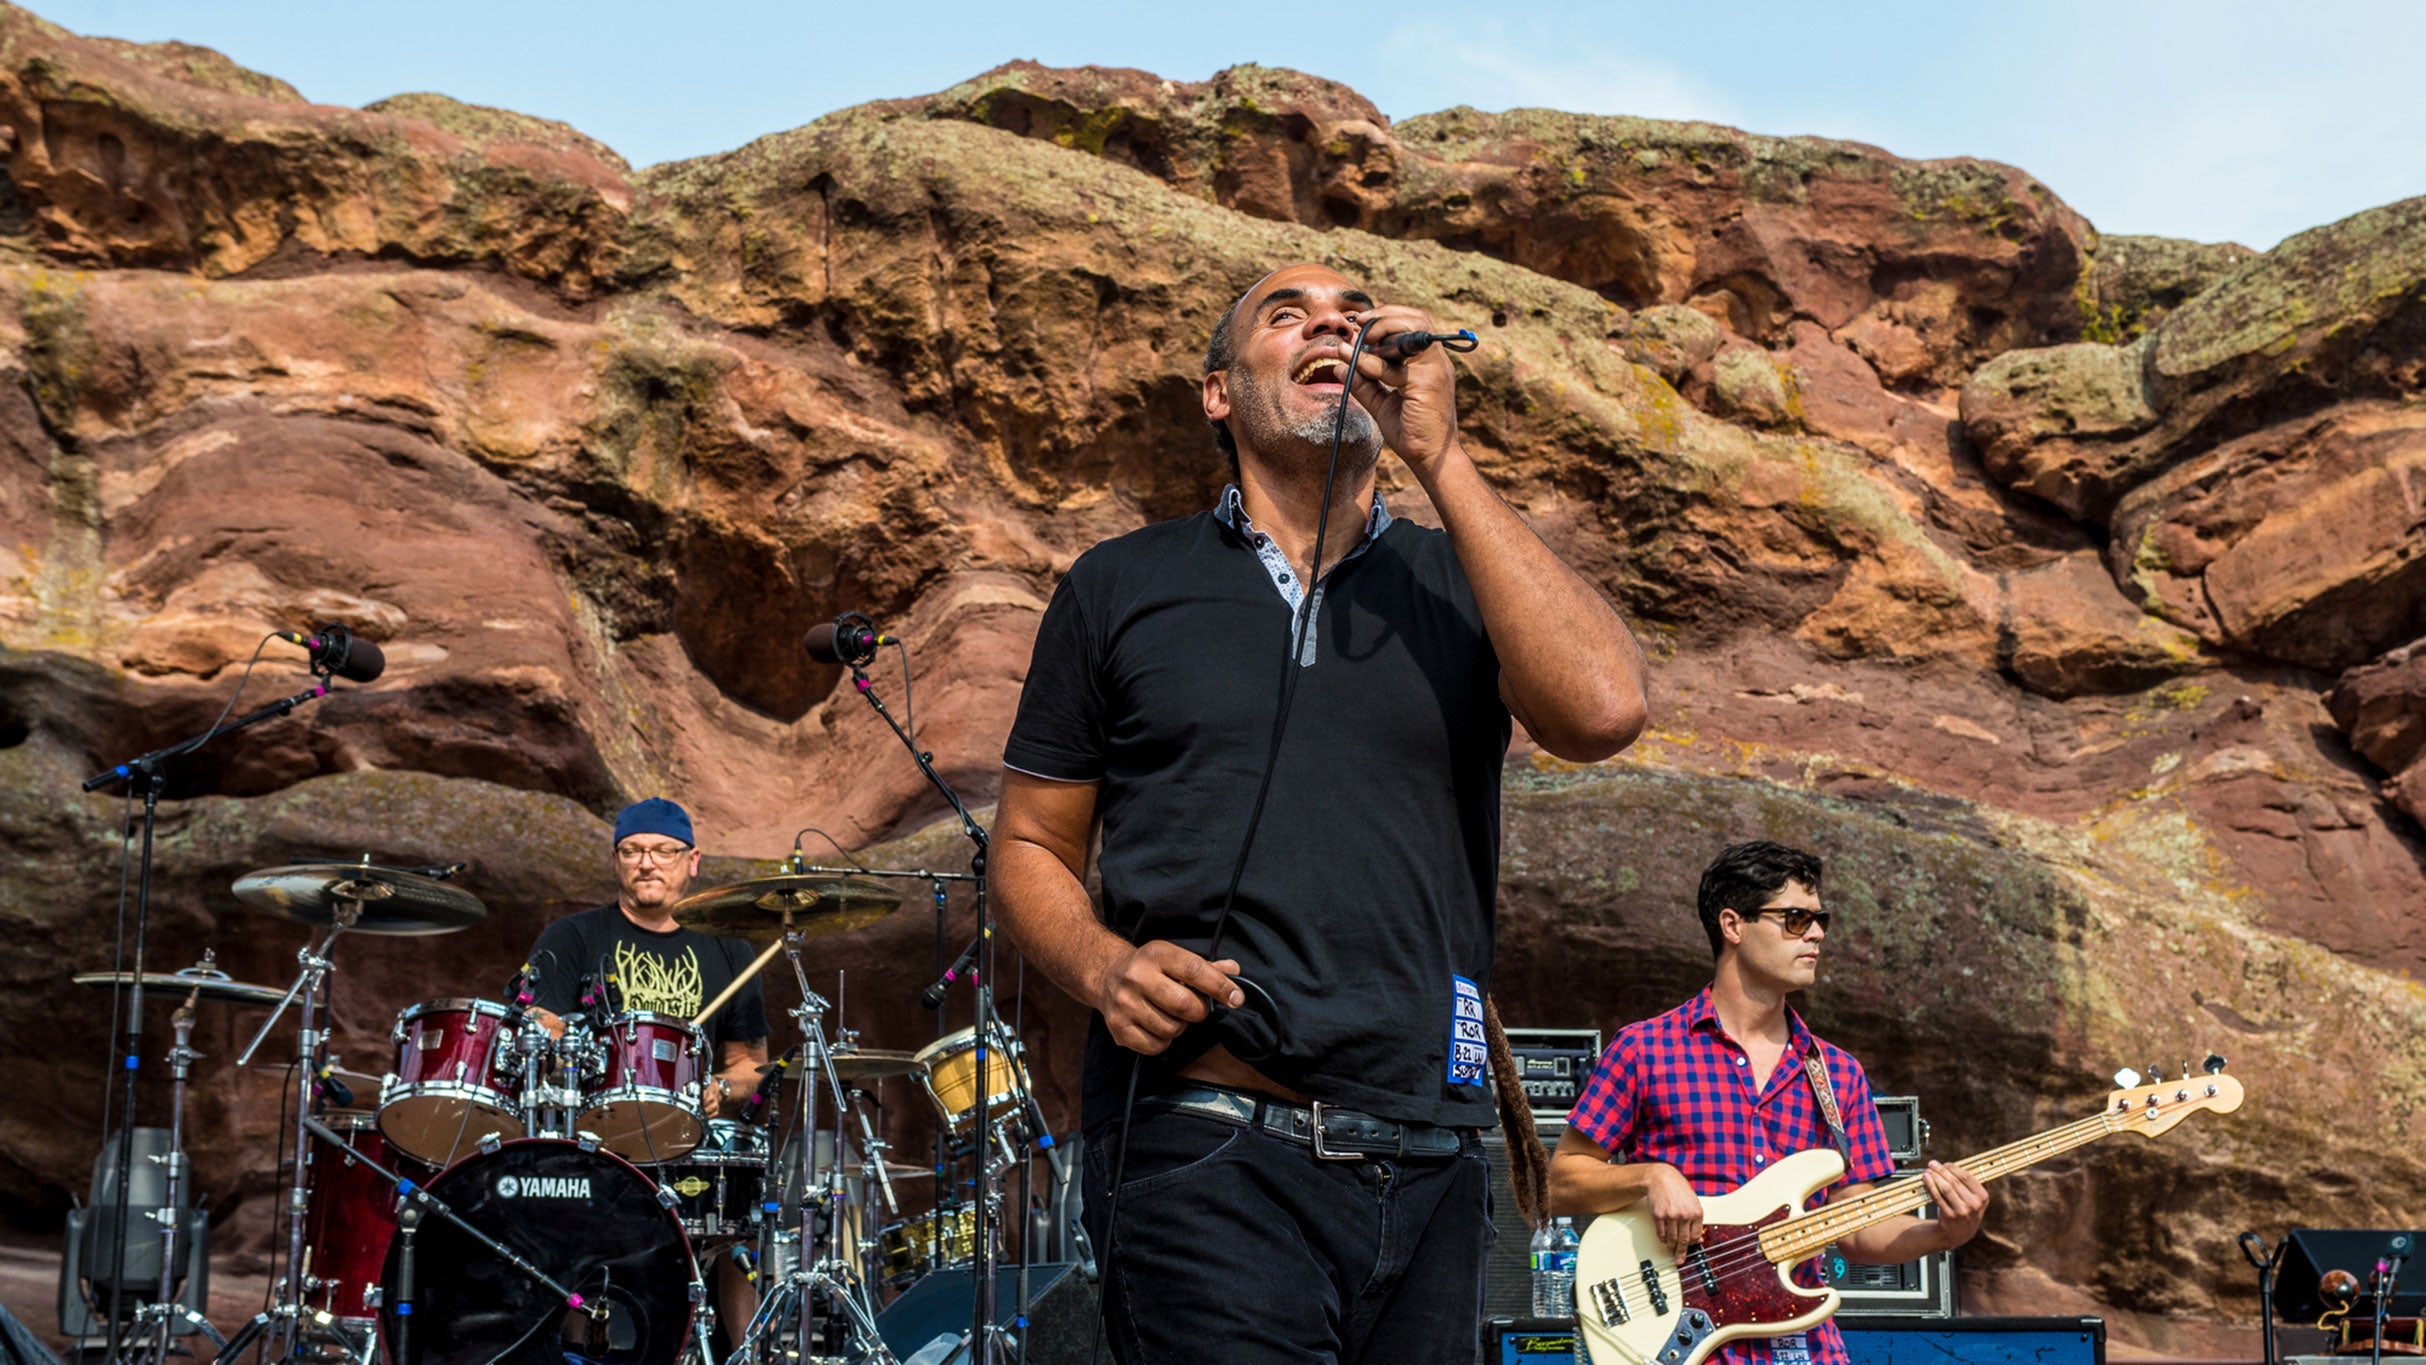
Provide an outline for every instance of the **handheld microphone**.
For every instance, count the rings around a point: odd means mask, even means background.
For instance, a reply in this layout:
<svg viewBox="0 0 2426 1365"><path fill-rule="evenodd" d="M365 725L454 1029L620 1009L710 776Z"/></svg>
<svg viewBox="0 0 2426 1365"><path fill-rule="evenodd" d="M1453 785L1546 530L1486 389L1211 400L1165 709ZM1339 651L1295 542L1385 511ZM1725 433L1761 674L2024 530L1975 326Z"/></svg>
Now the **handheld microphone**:
<svg viewBox="0 0 2426 1365"><path fill-rule="evenodd" d="M813 658L821 662L860 665L872 661L879 646L897 643L896 638L878 633L869 618L857 612L846 612L831 623L822 623L809 629L803 641L803 648Z"/></svg>
<svg viewBox="0 0 2426 1365"><path fill-rule="evenodd" d="M1423 331L1398 333L1367 342L1367 350L1390 359L1402 361L1437 343L1451 352L1472 352L1479 344L1479 339L1471 330L1461 329L1455 332L1438 333Z"/></svg>
<svg viewBox="0 0 2426 1365"><path fill-rule="evenodd" d="M309 651L311 668L357 683L368 683L378 678L384 670L384 654L376 644L353 636L342 623L316 627L314 633L274 632L277 638L305 647Z"/></svg>

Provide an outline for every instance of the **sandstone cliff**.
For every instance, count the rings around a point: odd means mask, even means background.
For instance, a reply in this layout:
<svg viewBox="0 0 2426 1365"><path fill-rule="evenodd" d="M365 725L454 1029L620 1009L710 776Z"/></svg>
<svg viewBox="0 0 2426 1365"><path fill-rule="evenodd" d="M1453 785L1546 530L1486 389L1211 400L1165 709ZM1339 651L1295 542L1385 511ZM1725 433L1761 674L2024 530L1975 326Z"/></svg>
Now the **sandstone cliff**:
<svg viewBox="0 0 2426 1365"><path fill-rule="evenodd" d="M1205 506L1221 483L1195 401L1202 338L1239 287L1277 261L1319 258L1484 334L1460 387L1470 445L1500 488L1634 619L1655 657L1653 733L1621 760L1578 770L1521 752L1510 768L1500 998L1511 1022L1617 1024L1670 1004L1706 972L1689 888L1718 845L1762 833L1826 850L1844 930L1810 1016L1934 1119L1941 1156L2001 1142L2094 1106L2112 1069L2229 1053L2253 1101L2157 1143L2090 1151L2012 1182L1963 1268L1972 1308L2110 1313L2119 1345L2211 1353L2211 1325L2255 1318L2237 1231L2396 1223L2426 1195L2414 1141L2426 1099L2426 679L2408 642L2426 633L2421 201L2368 212L2266 252L2106 237L2016 168L1645 120L1454 110L1394 125L1335 83L1248 67L1190 86L1133 72L1006 66L939 95L850 109L722 156L635 171L574 129L425 94L331 109L204 50L94 41L0 10L0 826L5 1036L26 1040L0 1120L0 1212L22 1228L55 1228L95 1132L107 1005L63 983L109 961L121 804L73 780L209 721L266 629L337 618L386 647L387 676L187 762L165 807L153 965L215 949L239 977L283 981L301 934L236 908L224 887L242 869L318 853L473 863L490 921L450 939L349 942L340 959L339 1049L378 1072L397 1008L498 984L539 924L605 884L601 815L634 794L679 793L737 874L814 825L859 849L920 827L937 808L876 718L792 643L838 604L871 609L912 642L920 739L968 793L987 796L1040 606L1071 558L1103 535ZM213 1016L194 1123L226 1245L257 1249L270 1217L277 1075L232 1072L242 1020ZM853 1024L877 1043L915 1045L934 923L917 908L817 952L818 983L847 968ZM1050 1111L1071 1114L1079 1011L1031 981L1023 1016ZM953 839L936 831L877 851L900 865L958 866ZM293 653L275 645L250 697L293 689Z"/></svg>

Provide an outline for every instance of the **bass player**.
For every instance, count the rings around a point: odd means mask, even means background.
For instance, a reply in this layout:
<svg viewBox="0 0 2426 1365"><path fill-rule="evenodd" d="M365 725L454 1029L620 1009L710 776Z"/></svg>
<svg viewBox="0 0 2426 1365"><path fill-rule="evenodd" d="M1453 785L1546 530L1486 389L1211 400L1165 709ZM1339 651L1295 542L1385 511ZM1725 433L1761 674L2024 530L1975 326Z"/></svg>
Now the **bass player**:
<svg viewBox="0 0 2426 1365"><path fill-rule="evenodd" d="M1698 892L1698 911L1717 961L1711 985L1677 1009L1620 1030L1581 1092L1550 1165L1549 1197L1554 1214L1598 1214L1644 1202L1661 1240L1681 1256L1703 1236L1702 1197L1728 1193L1794 1152L1833 1145L1846 1156L1847 1177L1822 1191L1814 1203L1858 1195L1894 1171L1863 1068L1849 1053L1813 1035L1785 998L1812 985L1831 918L1820 899L1822 860L1802 850L1758 840L1726 847L1704 872ZM1977 1234L1988 1201L1985 1186L1956 1164L1930 1162L1923 1177L1940 1217L1897 1216L1843 1237L1838 1249L1851 1261L1891 1265L1954 1248ZM1806 1333L1730 1341L1715 1365L1848 1365L1847 1349L1833 1321ZM1818 1265L1808 1260L1793 1272L1797 1284L1821 1287Z"/></svg>

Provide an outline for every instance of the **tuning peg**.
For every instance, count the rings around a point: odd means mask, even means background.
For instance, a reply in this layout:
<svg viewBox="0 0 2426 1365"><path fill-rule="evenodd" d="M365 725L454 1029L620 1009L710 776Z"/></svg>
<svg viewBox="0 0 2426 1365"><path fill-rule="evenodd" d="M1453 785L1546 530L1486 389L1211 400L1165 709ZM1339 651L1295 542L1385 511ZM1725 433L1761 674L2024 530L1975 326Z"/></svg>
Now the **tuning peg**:
<svg viewBox="0 0 2426 1365"><path fill-rule="evenodd" d="M2148 1070L2148 1079L2151 1084L2160 1083L2163 1079L2160 1065L2152 1063Z"/></svg>
<svg viewBox="0 0 2426 1365"><path fill-rule="evenodd" d="M2142 1080L2138 1072L2126 1067L2115 1073L2114 1082L2118 1088L2128 1089L2138 1086Z"/></svg>
<svg viewBox="0 0 2426 1365"><path fill-rule="evenodd" d="M2227 1065L2226 1059L2220 1054L2210 1053L2205 1060L2202 1070L2211 1075L2223 1073Z"/></svg>

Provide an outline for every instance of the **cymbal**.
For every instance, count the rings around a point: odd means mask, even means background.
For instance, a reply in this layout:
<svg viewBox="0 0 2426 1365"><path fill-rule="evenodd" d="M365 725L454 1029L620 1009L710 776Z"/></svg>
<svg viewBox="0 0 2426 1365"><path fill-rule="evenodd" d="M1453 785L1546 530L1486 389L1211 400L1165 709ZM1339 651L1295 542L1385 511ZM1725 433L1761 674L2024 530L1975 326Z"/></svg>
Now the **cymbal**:
<svg viewBox="0 0 2426 1365"><path fill-rule="evenodd" d="M849 932L881 920L900 906L901 894L879 881L838 874L794 874L771 876L712 888L689 895L671 907L675 921L697 931L772 943L789 928L806 935L819 936Z"/></svg>
<svg viewBox="0 0 2426 1365"><path fill-rule="evenodd" d="M223 1003L274 1006L287 994L283 989L240 982L215 971L194 971L190 970L173 973L143 973L141 979L145 988L181 997L192 994L203 1000ZM95 986L132 986L137 976L131 972L88 972L73 976L74 983Z"/></svg>
<svg viewBox="0 0 2426 1365"><path fill-rule="evenodd" d="M383 1083L383 1078L339 1066L330 1068L329 1077L351 1090L356 1098L353 1107L375 1109ZM293 1070L296 1061L291 1057L257 1060L244 1068L249 1071L272 1072L287 1072Z"/></svg>
<svg viewBox="0 0 2426 1365"><path fill-rule="evenodd" d="M877 1079L915 1074L925 1069L910 1052L878 1049L837 1049L829 1054L838 1078L843 1081ZM760 1074L765 1075L775 1069L775 1062L760 1067ZM797 1049L793 1055L797 1066Z"/></svg>
<svg viewBox="0 0 2426 1365"><path fill-rule="evenodd" d="M302 863L251 871L232 884L237 898L252 908L299 923L315 926L328 926L340 912L359 902L359 916L348 932L404 936L443 934L472 926L485 918L485 905L469 893L426 875L362 863Z"/></svg>

